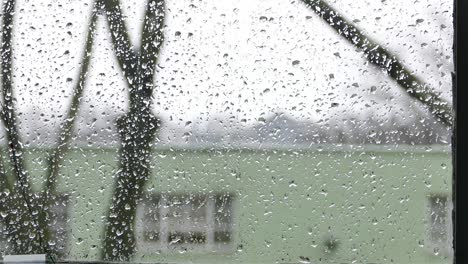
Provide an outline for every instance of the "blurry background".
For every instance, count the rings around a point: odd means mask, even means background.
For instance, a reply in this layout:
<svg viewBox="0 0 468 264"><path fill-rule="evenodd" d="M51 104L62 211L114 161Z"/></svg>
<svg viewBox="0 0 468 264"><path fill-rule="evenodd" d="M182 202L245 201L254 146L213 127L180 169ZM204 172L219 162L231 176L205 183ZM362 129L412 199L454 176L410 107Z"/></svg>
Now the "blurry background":
<svg viewBox="0 0 468 264"><path fill-rule="evenodd" d="M263 143L307 146L313 143L446 144L450 141L447 129L435 122L421 104L409 98L396 83L367 61L359 51L340 36L300 1L279 1L253 0L224 1L167 1L165 39L155 77L154 112L163 120L163 128L159 133L158 144L189 146L219 144L247 145ZM78 72L92 1L18 1L14 39L14 82L22 137L27 145L42 146L50 145L56 138L59 125L63 119ZM452 1L426 0L408 4L405 0L389 1L329 1L340 13L378 43L395 53L406 66L447 100L451 102L452 40ZM114 121L127 107L127 90L112 50L109 31L102 15L99 19L89 75L75 132L74 144L95 146L117 144L117 138ZM131 1L123 2L123 9L134 45L139 43L145 1ZM272 136L269 130L279 128L283 131ZM256 133L259 128L264 134Z"/></svg>
<svg viewBox="0 0 468 264"><path fill-rule="evenodd" d="M10 159L24 158L24 168L13 170L8 160L8 153L4 130L0 131L0 158L5 165L0 194L0 252L2 256L16 246L28 254L32 250L20 248L42 231L33 224L35 216L24 205L28 198L40 216L47 214L47 206L36 206L42 195L52 188L50 212L43 222L56 236L43 248L56 249L57 259L94 261L104 259L157 262L240 263L444 263L451 263L451 131L377 67L371 65L361 52L342 37L301 1L268 0L166 1L165 39L155 72L152 112L162 120L162 127L157 132L154 151L138 140L151 133L144 118L142 128L121 146L114 120L128 111L128 87L116 59L105 17L99 15L88 77L69 149L59 149L51 157L47 151L57 143L59 127L65 118L82 59L92 1L17 1L13 34L13 90L24 152L10 152ZM446 101L451 102L452 44L452 1L426 0L410 2L402 0L360 1L328 1L343 16L376 42L398 56L399 60ZM140 43L145 1L123 1L123 11L133 44ZM18 191L20 169L29 172L31 186L26 195ZM14 243L7 240L15 237L15 225L23 236ZM51 174L50 188L39 188ZM141 124L135 121L124 127L129 130Z"/></svg>

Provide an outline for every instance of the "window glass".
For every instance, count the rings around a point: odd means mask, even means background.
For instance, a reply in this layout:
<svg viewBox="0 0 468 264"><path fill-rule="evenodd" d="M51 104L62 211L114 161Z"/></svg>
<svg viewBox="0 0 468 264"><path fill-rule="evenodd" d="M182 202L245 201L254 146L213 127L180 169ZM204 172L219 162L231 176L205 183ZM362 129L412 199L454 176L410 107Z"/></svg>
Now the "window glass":
<svg viewBox="0 0 468 264"><path fill-rule="evenodd" d="M433 248L434 252L449 255L451 254L451 245L453 237L451 219L451 212L453 208L452 202L447 195L434 195L429 197L429 226L428 231L429 241Z"/></svg>
<svg viewBox="0 0 468 264"><path fill-rule="evenodd" d="M453 260L452 239L452 178L451 141L453 121L452 99L453 45L453 0L388 1L316 0L143 0L30 1L3 0L1 7L0 112L0 261L12 255L45 254L50 262L66 261L148 263L449 263Z"/></svg>

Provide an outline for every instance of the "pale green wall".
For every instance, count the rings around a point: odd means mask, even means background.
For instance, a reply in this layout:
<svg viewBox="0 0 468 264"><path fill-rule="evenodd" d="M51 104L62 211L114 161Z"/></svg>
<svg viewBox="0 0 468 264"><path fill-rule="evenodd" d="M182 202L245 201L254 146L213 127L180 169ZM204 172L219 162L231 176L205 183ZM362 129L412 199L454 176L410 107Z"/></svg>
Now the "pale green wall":
<svg viewBox="0 0 468 264"><path fill-rule="evenodd" d="M427 246L421 247L425 239L425 225L428 193L451 193L451 157L449 152L435 149L405 147L392 151L385 151L381 148L371 147L356 151L333 150L322 148L311 150L184 150L155 150L153 166L154 175L147 185L147 192L185 191L208 192L226 190L236 194L235 237L232 252L223 254L185 253L138 254L135 260L166 262L224 262L247 263L300 262L300 256L308 257L312 262L335 263L432 263L450 263L449 259L434 255ZM106 212L113 183L112 179L117 163L117 150L72 150L64 160L59 190L71 194L70 221L70 259L95 260L99 251ZM27 153L29 167L32 175L41 175L44 171L44 156L41 151L32 150ZM336 253L326 253L322 241L332 233L340 242Z"/></svg>

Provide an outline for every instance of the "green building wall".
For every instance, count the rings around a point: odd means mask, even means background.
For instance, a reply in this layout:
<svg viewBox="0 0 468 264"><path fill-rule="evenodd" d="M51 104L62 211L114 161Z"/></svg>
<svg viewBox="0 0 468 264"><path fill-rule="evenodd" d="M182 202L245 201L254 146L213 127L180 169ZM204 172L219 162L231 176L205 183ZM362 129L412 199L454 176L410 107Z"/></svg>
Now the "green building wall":
<svg viewBox="0 0 468 264"><path fill-rule="evenodd" d="M398 147L358 146L324 147L309 149L275 149L263 150L241 149L155 149L153 157L153 174L145 189L146 193L171 193L189 192L204 193L229 192L235 194L233 241L225 252L190 251L185 252L152 250L139 250L134 261L147 262L221 263L296 263L300 262L321 263L451 263L450 253L435 250L428 242L428 196L436 194L451 196L452 178L451 154L448 147L414 147L406 146ZM118 165L118 154L116 149L77 149L69 151L63 162L58 190L69 195L69 232L68 259L85 260L98 260L103 234L103 230L113 184L113 177ZM45 151L31 148L26 154L29 169L37 188L45 171Z"/></svg>

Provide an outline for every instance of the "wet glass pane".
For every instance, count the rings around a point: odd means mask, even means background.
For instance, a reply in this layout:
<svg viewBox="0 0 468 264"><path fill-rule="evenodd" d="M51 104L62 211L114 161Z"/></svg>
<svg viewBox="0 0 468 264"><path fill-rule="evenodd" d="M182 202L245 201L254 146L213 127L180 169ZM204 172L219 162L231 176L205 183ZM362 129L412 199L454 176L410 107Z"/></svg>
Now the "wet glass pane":
<svg viewBox="0 0 468 264"><path fill-rule="evenodd" d="M452 241L452 137L453 0L390 1L312 0L183 0L179 1L147 0L26 1L5 0L1 3L0 124L0 261L27 255L44 255L49 262L212 263L451 263L453 258Z"/></svg>

